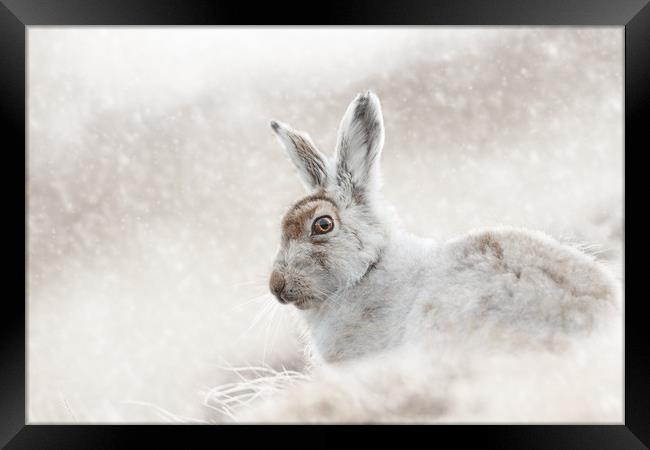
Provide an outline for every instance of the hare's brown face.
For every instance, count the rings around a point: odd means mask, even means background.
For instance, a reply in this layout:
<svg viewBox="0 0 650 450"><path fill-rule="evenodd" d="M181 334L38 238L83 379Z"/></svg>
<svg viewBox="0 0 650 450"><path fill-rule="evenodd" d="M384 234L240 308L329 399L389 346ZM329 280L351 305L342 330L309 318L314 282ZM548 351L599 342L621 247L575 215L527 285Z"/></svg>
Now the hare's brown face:
<svg viewBox="0 0 650 450"><path fill-rule="evenodd" d="M282 222L281 246L276 257L270 281L270 289L281 303L291 303L302 310L321 300L336 287L337 282L331 271L331 258L340 233L341 221L339 211L335 201L322 191L298 201L285 215Z"/></svg>
<svg viewBox="0 0 650 450"><path fill-rule="evenodd" d="M300 200L287 212L282 222L281 244L275 260L270 280L270 290L281 303L290 303L301 309L312 308L328 300L335 304L337 292L360 280L377 263L384 238L384 231L373 209L372 200L378 190L378 159L383 143L383 122L379 102L375 95L369 92L357 96L348 108L340 124L335 161L330 161L316 148L308 135L276 121L271 122L271 127L285 149L310 195Z"/></svg>
<svg viewBox="0 0 650 450"><path fill-rule="evenodd" d="M335 192L320 191L299 201L287 212L282 222L281 244L275 260L270 280L270 290L281 303L290 303L301 309L308 309L319 305L331 298L341 289L360 279L377 260L379 249L377 243L381 240L382 228L368 211L365 205L351 203L340 204Z"/></svg>

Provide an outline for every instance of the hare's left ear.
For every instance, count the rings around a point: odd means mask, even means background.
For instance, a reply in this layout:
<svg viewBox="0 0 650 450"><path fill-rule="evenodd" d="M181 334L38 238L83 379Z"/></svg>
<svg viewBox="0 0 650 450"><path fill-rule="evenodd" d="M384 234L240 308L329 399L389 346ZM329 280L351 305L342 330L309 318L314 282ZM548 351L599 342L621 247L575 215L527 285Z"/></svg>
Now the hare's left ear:
<svg viewBox="0 0 650 450"><path fill-rule="evenodd" d="M380 180L379 159L384 141L384 130L382 113L379 100L375 94L369 91L362 94L358 94L349 106L340 124L338 133L336 155L336 173L338 186L346 193L350 195L352 200L364 202L368 195L379 189Z"/></svg>
<svg viewBox="0 0 650 450"><path fill-rule="evenodd" d="M300 178L308 192L312 192L317 189L325 187L327 180L327 160L325 156L317 150L315 146L307 134L293 129L289 126L280 122L275 121L271 121L271 127L280 141L297 170Z"/></svg>

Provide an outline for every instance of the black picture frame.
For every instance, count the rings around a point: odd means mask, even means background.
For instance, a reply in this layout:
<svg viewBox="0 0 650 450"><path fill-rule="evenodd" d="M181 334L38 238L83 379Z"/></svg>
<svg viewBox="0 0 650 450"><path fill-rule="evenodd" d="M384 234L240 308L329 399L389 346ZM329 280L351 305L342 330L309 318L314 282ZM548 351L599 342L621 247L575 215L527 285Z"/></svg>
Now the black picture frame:
<svg viewBox="0 0 650 450"><path fill-rule="evenodd" d="M28 198L20 192L26 185L26 27L36 25L255 25L274 23L280 25L481 25L625 26L625 216L635 213L627 207L632 180L627 171L630 158L648 149L647 127L648 95L650 88L650 0L503 0L379 2L369 0L319 3L289 2L244 3L232 1L146 0L0 0L0 123L3 130L5 174L2 178L5 195L5 252L8 256L3 278L11 288L4 295L0 333L0 444L10 448L124 448L139 441L151 446L187 446L189 441L199 439L213 442L224 433L242 434L240 443L248 442L253 435L246 426L26 425L25 393L26 285L27 258L26 225ZM368 436L388 443L428 442L432 445L451 438L456 446L471 441L497 448L635 449L650 446L650 415L648 327L643 309L644 296L630 299L634 271L643 268L625 265L625 388L624 423L617 425L517 425L385 427L316 426L304 427L259 425L255 427L270 434L268 442L286 445L338 445L338 435L369 431ZM625 240L642 234L633 230L628 217L625 221ZM308 440L302 433L317 435ZM22 268L14 261L24 261Z"/></svg>

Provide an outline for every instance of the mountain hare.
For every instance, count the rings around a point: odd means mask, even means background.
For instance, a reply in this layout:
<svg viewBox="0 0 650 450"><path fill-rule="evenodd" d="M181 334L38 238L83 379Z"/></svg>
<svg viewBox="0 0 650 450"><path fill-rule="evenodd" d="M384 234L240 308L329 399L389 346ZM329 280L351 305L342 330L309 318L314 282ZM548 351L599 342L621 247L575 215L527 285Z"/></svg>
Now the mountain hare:
<svg viewBox="0 0 650 450"><path fill-rule="evenodd" d="M281 242L270 279L270 290L281 303L292 304L299 309L307 324L313 353L323 361L330 362L355 358L374 352L403 345L445 348L445 343L473 340L513 348L556 348L572 336L584 335L597 325L598 316L616 303L616 287L609 275L589 256L572 247L566 246L539 232L506 228L481 230L444 242L419 238L400 230L381 202L379 161L384 139L383 119L379 99L371 92L357 95L344 114L338 133L335 159L331 161L316 148L308 135L272 120L271 127L286 150L309 194L294 205L283 218Z"/></svg>

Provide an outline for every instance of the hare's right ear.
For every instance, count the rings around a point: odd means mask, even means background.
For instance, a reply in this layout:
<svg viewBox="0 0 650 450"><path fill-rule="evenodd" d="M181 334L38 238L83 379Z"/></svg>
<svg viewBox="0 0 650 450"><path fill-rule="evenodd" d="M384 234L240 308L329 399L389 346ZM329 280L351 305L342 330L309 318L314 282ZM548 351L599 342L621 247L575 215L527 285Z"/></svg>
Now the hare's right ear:
<svg viewBox="0 0 650 450"><path fill-rule="evenodd" d="M313 143L307 134L295 130L285 124L275 121L271 121L271 126L277 137L280 142L286 150L291 160L297 169L300 178L309 193L326 186L327 181L327 159L322 153L318 151Z"/></svg>
<svg viewBox="0 0 650 450"><path fill-rule="evenodd" d="M338 134L336 154L336 171L337 183L343 193L358 201L363 202L378 191L380 183L379 160L384 141L384 131L382 111L378 97L370 91L358 95L349 106L340 123Z"/></svg>

